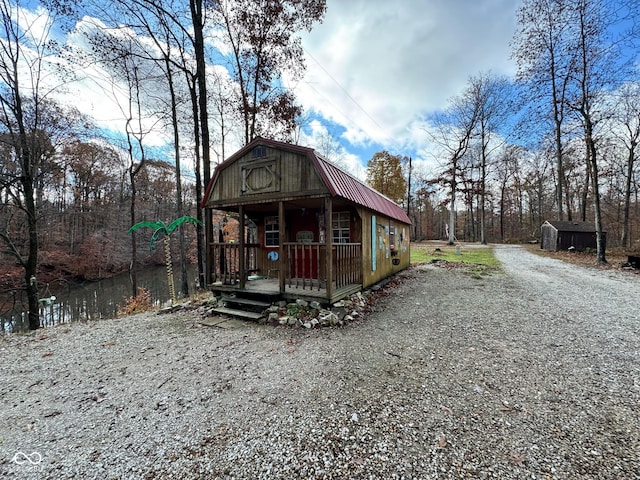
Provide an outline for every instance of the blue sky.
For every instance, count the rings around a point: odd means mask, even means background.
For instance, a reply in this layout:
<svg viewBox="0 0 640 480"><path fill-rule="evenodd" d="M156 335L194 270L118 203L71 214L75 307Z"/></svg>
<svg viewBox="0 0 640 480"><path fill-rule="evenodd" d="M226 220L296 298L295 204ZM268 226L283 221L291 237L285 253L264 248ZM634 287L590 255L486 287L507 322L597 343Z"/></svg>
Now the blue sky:
<svg viewBox="0 0 640 480"><path fill-rule="evenodd" d="M485 72L512 75L516 69L509 59L511 41L515 27L515 13L520 2L512 0L375 0L327 0L327 13L323 23L316 25L312 32L302 34L302 43L306 53L307 73L302 81L282 80L293 91L308 113L309 122L304 128L301 144L316 148L318 136L327 130L341 145L340 163L362 179L367 162L378 151L386 150L393 154L412 156L416 164L429 162L429 147L425 131L426 119L434 112L445 107L450 98L462 92L470 76ZM98 118L102 126L116 131L123 128L122 110L127 108L127 92L112 84L106 75L95 67L86 77L91 79L68 90L73 102L86 113ZM147 137L149 149L159 148L169 137ZM226 153L230 154L242 145L226 145ZM82 42L82 36L76 35L66 41Z"/></svg>
<svg viewBox="0 0 640 480"><path fill-rule="evenodd" d="M433 160L435 147L428 142L428 119L448 105L450 99L463 91L470 77L488 73L513 77L516 68L511 58L511 43L516 27L516 12L522 1L515 0L366 0L327 0L327 12L323 23L316 25L312 32L302 34L302 43L306 56L307 71L302 81L283 78L283 84L292 90L308 114L299 143L318 149L322 135L328 132L340 145L339 163L360 178L364 178L367 163L377 151L387 150L392 154L412 157L418 172L431 177L439 167ZM118 86L104 71L94 64L87 73L86 80L68 88L67 97L85 113L97 118L101 127L115 132L124 130L123 111L128 108L128 91ZM160 152L171 139L170 134L154 133L145 137L148 152ZM226 145L226 155L230 155L243 145L237 141ZM85 40L77 33L63 40L79 45ZM223 66L209 66L214 69L228 73ZM220 146L214 146L215 153L221 151Z"/></svg>
<svg viewBox="0 0 640 480"><path fill-rule="evenodd" d="M393 154L408 155L419 161L429 159L427 137L424 131L426 117L447 106L449 99L463 92L469 77L484 72L513 76L516 67L510 59L510 42L516 27L516 11L521 2L510 0L400 0L396 3L385 0L327 0L327 13L324 22L303 36L303 45L307 54L307 73L303 82L290 85L304 106L314 113L316 133L325 127L344 147L344 160L353 167L358 162L364 165L377 151L386 150ZM313 133L307 141L313 146Z"/></svg>

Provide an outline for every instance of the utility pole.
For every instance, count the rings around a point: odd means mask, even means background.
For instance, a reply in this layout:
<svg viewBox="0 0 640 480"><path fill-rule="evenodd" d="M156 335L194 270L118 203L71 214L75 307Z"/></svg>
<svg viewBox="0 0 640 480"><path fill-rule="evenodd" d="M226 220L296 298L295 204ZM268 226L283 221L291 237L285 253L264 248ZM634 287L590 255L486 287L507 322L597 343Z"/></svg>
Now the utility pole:
<svg viewBox="0 0 640 480"><path fill-rule="evenodd" d="M412 164L412 157L409 157L408 181L407 184L407 216L411 215L410 214L411 194L411 186Z"/></svg>

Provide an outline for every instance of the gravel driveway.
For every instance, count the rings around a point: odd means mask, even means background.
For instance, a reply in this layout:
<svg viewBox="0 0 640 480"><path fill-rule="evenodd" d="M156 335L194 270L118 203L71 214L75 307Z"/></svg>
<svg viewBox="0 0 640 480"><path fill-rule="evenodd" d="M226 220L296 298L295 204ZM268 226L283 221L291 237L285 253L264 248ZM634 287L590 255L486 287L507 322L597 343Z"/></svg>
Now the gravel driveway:
<svg viewBox="0 0 640 480"><path fill-rule="evenodd" d="M533 479L640 479L640 276L614 271L589 269L534 255L517 246L498 246L496 252L506 272L478 279L459 269L449 270L433 266L412 267L382 292L368 317L344 327L307 330L246 324L237 329L199 327L194 314L160 315L148 314L91 324L55 327L38 333L0 337L0 476L4 478L65 479L446 479L469 478Z"/></svg>

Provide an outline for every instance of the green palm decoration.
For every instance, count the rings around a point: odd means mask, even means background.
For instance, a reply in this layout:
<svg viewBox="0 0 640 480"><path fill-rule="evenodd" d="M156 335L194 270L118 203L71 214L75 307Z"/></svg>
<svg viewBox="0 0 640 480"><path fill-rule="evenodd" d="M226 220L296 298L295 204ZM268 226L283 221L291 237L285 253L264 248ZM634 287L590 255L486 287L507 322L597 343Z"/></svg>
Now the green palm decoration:
<svg viewBox="0 0 640 480"><path fill-rule="evenodd" d="M169 292L171 297L172 303L176 303L175 289L173 277L171 251L169 237L174 230L184 223L192 222L202 226L202 223L195 218L188 216L183 216L171 222L168 226L162 221L143 221L131 226L127 233L129 234L141 228L153 228L154 232L150 240L149 251L153 251L154 242L164 235L164 242L165 258L167 273Z"/></svg>

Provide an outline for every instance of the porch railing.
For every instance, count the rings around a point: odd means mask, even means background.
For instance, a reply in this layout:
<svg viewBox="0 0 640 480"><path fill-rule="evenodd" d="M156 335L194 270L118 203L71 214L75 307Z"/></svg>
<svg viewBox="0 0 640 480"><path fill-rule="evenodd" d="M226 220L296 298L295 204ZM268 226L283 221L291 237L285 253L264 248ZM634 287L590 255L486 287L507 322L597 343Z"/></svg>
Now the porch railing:
<svg viewBox="0 0 640 480"><path fill-rule="evenodd" d="M283 246L288 267L286 274L285 283L290 287L315 289L320 290L326 287L327 276L325 255L327 246L323 243L315 243L284 243ZM333 260L332 268L334 287L339 288L352 284L362 284L362 266L361 243L340 243L332 245L333 255Z"/></svg>
<svg viewBox="0 0 640 480"><path fill-rule="evenodd" d="M327 277L326 258L326 243L283 243L282 248L283 259L285 266L285 284L291 287L322 290L326 288ZM339 243L332 245L332 279L334 288L340 288L352 284L362 284L362 256L360 243ZM237 285L240 281L240 268L239 261L240 245L236 243L216 243L210 243L211 253L211 283L220 282L225 285ZM259 256L260 252L260 244L246 244L244 257L245 263L245 271L249 274L259 272L260 266Z"/></svg>
<svg viewBox="0 0 640 480"><path fill-rule="evenodd" d="M236 243L211 243L211 262L212 266L211 271L211 282L221 282L226 285L233 285L239 283L240 279L240 265L239 261L240 245ZM257 272L258 268L258 253L260 246L259 244L245 244L245 253L244 257L245 265L245 271L250 273Z"/></svg>
<svg viewBox="0 0 640 480"><path fill-rule="evenodd" d="M288 265L285 279L285 283L290 287L315 289L319 290L326 286L326 274L324 274L324 252L326 252L326 245L319 243L309 242L311 243L283 243L285 258Z"/></svg>
<svg viewBox="0 0 640 480"><path fill-rule="evenodd" d="M350 284L362 284L362 249L360 243L339 243L333 245L334 250L333 259L333 270L336 288L340 288Z"/></svg>

